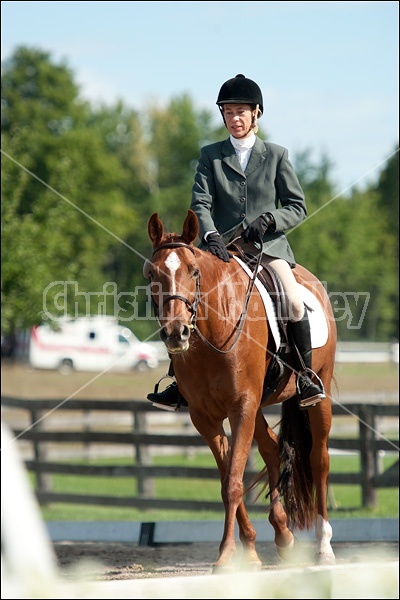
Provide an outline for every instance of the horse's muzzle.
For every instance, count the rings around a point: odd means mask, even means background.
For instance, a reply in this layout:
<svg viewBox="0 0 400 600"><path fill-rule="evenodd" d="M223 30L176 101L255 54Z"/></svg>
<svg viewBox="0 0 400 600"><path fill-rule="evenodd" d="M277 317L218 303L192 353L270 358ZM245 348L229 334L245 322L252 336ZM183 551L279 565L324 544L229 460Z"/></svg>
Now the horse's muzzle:
<svg viewBox="0 0 400 600"><path fill-rule="evenodd" d="M160 332L160 337L163 342L166 346L169 353L174 354L181 353L187 351L189 347L189 341L192 328L189 325L183 324L178 328L174 328L172 332L168 332L166 327L163 327Z"/></svg>

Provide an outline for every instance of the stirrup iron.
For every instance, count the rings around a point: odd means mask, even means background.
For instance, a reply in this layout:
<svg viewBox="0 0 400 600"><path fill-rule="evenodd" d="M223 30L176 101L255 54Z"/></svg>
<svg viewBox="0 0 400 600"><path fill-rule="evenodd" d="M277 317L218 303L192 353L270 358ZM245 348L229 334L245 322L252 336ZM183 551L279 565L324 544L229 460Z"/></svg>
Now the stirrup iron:
<svg viewBox="0 0 400 600"><path fill-rule="evenodd" d="M175 378L171 375L167 374L160 378L158 382L155 385L153 394L158 394L158 391L160 383L165 379L172 379L173 382L176 383Z"/></svg>
<svg viewBox="0 0 400 600"><path fill-rule="evenodd" d="M318 375L310 368L306 367L297 373L296 382L296 387L297 393L299 400L299 406L301 410L306 410L309 408L313 407L317 404L323 399L326 398L325 389L322 381ZM320 392L311 397L302 399L300 385L300 380L301 376L306 374L310 374L309 380L316 385L313 381L313 378L316 378L320 388Z"/></svg>

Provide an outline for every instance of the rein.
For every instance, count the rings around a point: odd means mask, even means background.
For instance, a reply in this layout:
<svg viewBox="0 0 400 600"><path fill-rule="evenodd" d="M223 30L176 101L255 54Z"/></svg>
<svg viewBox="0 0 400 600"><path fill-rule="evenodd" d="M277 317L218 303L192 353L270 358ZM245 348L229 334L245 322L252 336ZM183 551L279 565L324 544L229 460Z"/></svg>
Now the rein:
<svg viewBox="0 0 400 600"><path fill-rule="evenodd" d="M235 336L231 344L227 350L222 350L213 345L201 332L197 326L196 322L198 305L199 305L201 292L200 287L200 273L197 278L196 283L196 293L193 303L183 296L176 294L168 296L162 303L162 308L170 301L176 299L185 303L191 313L190 326L198 335L203 342L212 349L221 354L226 354L232 351L238 341L243 329L245 320L247 315L249 302L257 276L262 257L262 248L258 254L256 264L246 296L243 308L240 317L239 322ZM177 248L182 247L188 249L195 255L195 251L192 245L181 242L168 242L155 248L153 252L152 257L161 250L168 248ZM158 317L158 308L153 300L153 305L157 319ZM232 244L240 238L237 238L230 243Z"/></svg>
<svg viewBox="0 0 400 600"><path fill-rule="evenodd" d="M231 344L227 350L222 350L213 345L210 341L206 339L197 326L194 322L194 329L197 333L203 342L207 344L211 348L221 354L227 354L232 351L232 350L238 341L243 329L245 321L247 315L248 307L251 295L257 276L259 267L261 263L262 255L262 251L261 249L259 254L258 254L256 266L251 279L249 288L247 292L243 309L239 320L239 324L234 338ZM236 239L231 242L233 245Z"/></svg>

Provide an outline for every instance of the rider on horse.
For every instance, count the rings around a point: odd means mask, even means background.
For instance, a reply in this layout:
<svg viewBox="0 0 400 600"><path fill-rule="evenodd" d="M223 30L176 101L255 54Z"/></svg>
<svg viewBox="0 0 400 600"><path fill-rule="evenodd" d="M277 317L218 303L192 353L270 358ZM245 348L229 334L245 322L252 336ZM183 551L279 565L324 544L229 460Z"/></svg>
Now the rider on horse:
<svg viewBox="0 0 400 600"><path fill-rule="evenodd" d="M261 89L254 81L240 74L222 84L218 96L217 103L225 125L230 135L226 140L202 147L192 190L191 208L198 216L200 228L200 248L207 250L224 262L231 262L227 244L234 240L247 255L257 256L262 250L262 264L271 267L281 281L288 307L287 318L289 342L294 349L294 365L298 373L297 385L300 408L310 408L325 398L324 388L312 370L312 347L308 314L292 271L296 264L292 250L284 232L300 224L307 215L304 193L288 157L287 148L261 140L257 135L258 129L257 119L262 116L264 108ZM166 407L187 406L175 382L162 391L148 394L147 398L158 405ZM173 376L172 361L168 375Z"/></svg>

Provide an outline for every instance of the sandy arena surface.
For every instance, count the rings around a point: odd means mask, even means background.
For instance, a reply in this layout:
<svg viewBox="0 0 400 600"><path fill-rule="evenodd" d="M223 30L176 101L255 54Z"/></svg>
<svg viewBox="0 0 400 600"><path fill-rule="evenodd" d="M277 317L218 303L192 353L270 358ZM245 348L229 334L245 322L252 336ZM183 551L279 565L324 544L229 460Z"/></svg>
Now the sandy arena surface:
<svg viewBox="0 0 400 600"><path fill-rule="evenodd" d="M55 542L54 548L58 561L62 578L70 581L74 579L78 571L89 579L103 581L152 578L211 575L213 562L218 558L218 544L205 542L196 543L147 546L129 543L91 542ZM399 553L399 543L332 543L337 565L362 562L398 561ZM307 543L298 544L297 560L290 564L281 562L277 555L274 544L270 542L257 543L257 550L263 565L261 570L278 569L297 566L314 566L313 555L316 546Z"/></svg>

